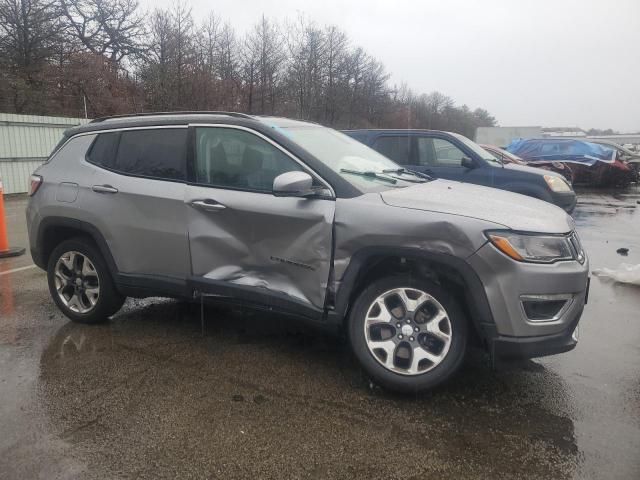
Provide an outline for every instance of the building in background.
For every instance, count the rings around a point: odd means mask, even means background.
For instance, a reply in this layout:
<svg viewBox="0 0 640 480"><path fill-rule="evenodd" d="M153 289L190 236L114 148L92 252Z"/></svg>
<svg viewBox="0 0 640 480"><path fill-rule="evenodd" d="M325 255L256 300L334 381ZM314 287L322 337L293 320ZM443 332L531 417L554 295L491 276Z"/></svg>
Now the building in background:
<svg viewBox="0 0 640 480"><path fill-rule="evenodd" d="M88 122L88 119L28 115L8 114L0 113L0 179L2 180L5 194L20 193L28 192L30 175L38 166L42 164L62 137L64 131L73 126Z"/></svg>
<svg viewBox="0 0 640 480"><path fill-rule="evenodd" d="M522 126L518 127L477 127L474 141L477 143L482 144L492 145L504 148L510 144L512 140L522 138L538 138L542 136L543 132L542 127L536 126Z"/></svg>
<svg viewBox="0 0 640 480"><path fill-rule="evenodd" d="M561 137L582 138L587 136L587 133L583 130L579 128L575 127L552 127L548 128L543 128L542 137Z"/></svg>

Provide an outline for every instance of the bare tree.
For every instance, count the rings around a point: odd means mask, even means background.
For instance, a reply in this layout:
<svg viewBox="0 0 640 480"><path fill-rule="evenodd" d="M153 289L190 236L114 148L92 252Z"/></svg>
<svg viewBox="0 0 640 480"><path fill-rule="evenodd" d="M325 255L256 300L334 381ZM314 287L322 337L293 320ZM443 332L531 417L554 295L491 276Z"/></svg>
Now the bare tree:
<svg viewBox="0 0 640 480"><path fill-rule="evenodd" d="M326 69L327 83L324 97L325 113L324 118L329 124L334 125L337 120L340 113L339 109L340 103L340 90L344 83L344 73L347 54L348 42L346 34L338 29L334 26L330 26L325 29L326 41Z"/></svg>
<svg viewBox="0 0 640 480"><path fill-rule="evenodd" d="M259 114L269 113L274 114L276 109L276 100L286 57L284 51L281 37L276 24L270 21L263 15L261 21L256 24L245 40L243 57L244 61L245 80L249 93L248 107L250 112L253 111L254 91L258 96Z"/></svg>
<svg viewBox="0 0 640 480"><path fill-rule="evenodd" d="M60 40L61 27L58 21L59 12L53 0L0 0L0 65L4 73L0 78L0 94L5 98L5 102L19 113L29 107L34 108L42 107L44 98L36 92L44 88L45 73L54 54L56 45Z"/></svg>
<svg viewBox="0 0 640 480"><path fill-rule="evenodd" d="M193 60L193 23L191 9L183 0L174 5L171 11L172 28L173 66L175 70L174 82L177 106L181 109L187 109L187 101L185 95L189 83L188 72L190 64Z"/></svg>
<svg viewBox="0 0 640 480"><path fill-rule="evenodd" d="M219 85L219 49L222 26L221 21L214 13L210 13L205 19L198 30L195 41L196 45L195 52L196 74L197 80L198 94L202 103L209 109L214 105L219 103L218 89Z"/></svg>
<svg viewBox="0 0 640 480"><path fill-rule="evenodd" d="M301 118L318 120L321 115L321 98L325 88L325 71L326 39L323 31L314 24L307 22L304 16L299 16L297 23L288 25L287 45L289 57L288 68L288 87L296 91L295 102L297 106L297 115Z"/></svg>
<svg viewBox="0 0 640 480"><path fill-rule="evenodd" d="M281 29L278 23L263 16L242 39L238 40L231 25L212 13L195 26L187 0L180 0L168 9L160 9L147 16L142 16L136 0L0 0L0 105L7 111L80 115L86 102L89 115L124 113L134 110L224 109L263 114L278 114L313 120L337 127L416 127L454 130L470 135L477 126L495 124L495 119L485 110L455 105L452 99L438 92L416 95L405 85L391 87L383 64L361 48L351 48L347 35L334 26L321 26L301 16Z"/></svg>
<svg viewBox="0 0 640 480"><path fill-rule="evenodd" d="M166 110L170 109L171 66L172 44L172 21L167 11L157 9L152 13L149 23L149 47L146 55L140 66L140 74L148 105L154 110Z"/></svg>
<svg viewBox="0 0 640 480"><path fill-rule="evenodd" d="M145 32L143 18L138 11L138 0L59 0L61 11L69 30L74 37L78 39L87 50L92 53L105 56L117 66L125 57L142 53L145 48L143 42Z"/></svg>

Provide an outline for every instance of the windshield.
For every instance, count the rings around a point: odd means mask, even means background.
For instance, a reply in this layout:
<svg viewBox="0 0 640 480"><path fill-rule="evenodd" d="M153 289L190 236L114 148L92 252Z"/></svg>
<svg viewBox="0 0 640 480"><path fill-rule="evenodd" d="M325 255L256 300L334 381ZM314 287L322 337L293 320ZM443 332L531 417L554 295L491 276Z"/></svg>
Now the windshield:
<svg viewBox="0 0 640 480"><path fill-rule="evenodd" d="M484 160L495 166L502 166L501 162L493 155L474 142L470 140L466 137L462 135L456 133L452 133L453 137L454 136L463 143L471 150L477 155Z"/></svg>
<svg viewBox="0 0 640 480"><path fill-rule="evenodd" d="M404 171L403 167L354 139L335 130L318 126L297 126L293 127L275 127L348 181L364 191L378 191L391 188L405 187L414 183L417 178L414 174Z"/></svg>

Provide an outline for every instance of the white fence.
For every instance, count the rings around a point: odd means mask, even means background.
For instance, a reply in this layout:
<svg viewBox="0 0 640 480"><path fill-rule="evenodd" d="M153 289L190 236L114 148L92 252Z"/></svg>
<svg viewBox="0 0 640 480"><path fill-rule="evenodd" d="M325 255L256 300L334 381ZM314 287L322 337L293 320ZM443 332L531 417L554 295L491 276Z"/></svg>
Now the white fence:
<svg viewBox="0 0 640 480"><path fill-rule="evenodd" d="M64 131L71 127L89 121L85 119L73 118L37 116L30 115L0 114L0 178L3 184L5 194L28 192L30 175L37 167L43 163L62 136Z"/></svg>
<svg viewBox="0 0 640 480"><path fill-rule="evenodd" d="M38 159L19 159L15 161L8 161L0 160L0 178L3 184L3 190L5 194L20 193L28 192L29 188L29 179L34 170L40 166L44 161L43 157Z"/></svg>

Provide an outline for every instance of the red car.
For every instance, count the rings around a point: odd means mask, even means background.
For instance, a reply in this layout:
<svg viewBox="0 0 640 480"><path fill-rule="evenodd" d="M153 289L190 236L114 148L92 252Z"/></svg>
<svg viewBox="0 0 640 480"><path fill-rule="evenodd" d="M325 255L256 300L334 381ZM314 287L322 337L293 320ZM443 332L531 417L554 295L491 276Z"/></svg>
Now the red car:
<svg viewBox="0 0 640 480"><path fill-rule="evenodd" d="M481 145L484 149L496 157L500 161L503 163L510 163L531 166L518 156L503 149L492 145ZM556 172L562 175L572 184L573 182L573 170L568 166L561 162L548 162L542 163L536 163L536 167Z"/></svg>
<svg viewBox="0 0 640 480"><path fill-rule="evenodd" d="M589 138L549 138L523 139L514 140L507 148L511 154L516 154L530 165L550 164L562 164L569 167L572 173L572 184L577 185L585 185L597 187L625 187L636 180L636 172L624 157L620 154L619 150L608 145L595 142L591 142Z"/></svg>

